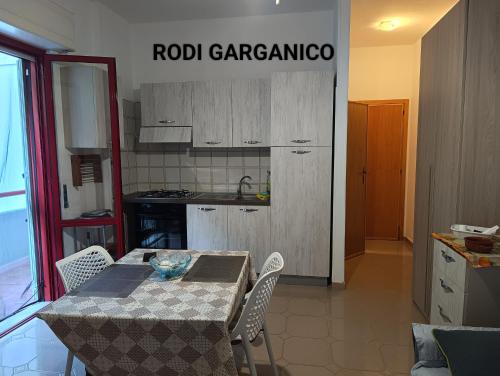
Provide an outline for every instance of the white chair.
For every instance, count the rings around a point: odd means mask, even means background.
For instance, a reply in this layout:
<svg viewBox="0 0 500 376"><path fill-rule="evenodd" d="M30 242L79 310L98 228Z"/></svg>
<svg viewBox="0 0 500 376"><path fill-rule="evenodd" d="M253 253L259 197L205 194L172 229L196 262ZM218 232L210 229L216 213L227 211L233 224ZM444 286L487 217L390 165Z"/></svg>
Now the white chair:
<svg viewBox="0 0 500 376"><path fill-rule="evenodd" d="M105 249L99 246L92 246L87 248L56 262L56 267L63 282L66 293L70 292L95 275L109 266L114 263L113 259ZM68 350L67 361L66 363L65 376L70 376L73 364L74 354Z"/></svg>
<svg viewBox="0 0 500 376"><path fill-rule="evenodd" d="M260 332L263 331L266 346L273 371L275 376L278 376L278 371L273 354L269 335L265 321L265 315L267 311L274 288L283 269L284 265L283 257L279 253L275 252L268 257L262 269L261 273L252 290L248 295L239 318L231 333L231 340L241 340L245 353L250 371L252 376L257 376L255 364L251 351L251 347L250 343L253 342Z"/></svg>

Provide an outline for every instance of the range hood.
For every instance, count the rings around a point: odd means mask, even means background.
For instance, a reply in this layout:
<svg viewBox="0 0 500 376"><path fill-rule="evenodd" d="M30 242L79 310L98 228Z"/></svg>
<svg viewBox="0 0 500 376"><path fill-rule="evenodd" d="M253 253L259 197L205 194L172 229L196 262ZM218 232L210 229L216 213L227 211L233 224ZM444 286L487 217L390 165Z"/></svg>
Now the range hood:
<svg viewBox="0 0 500 376"><path fill-rule="evenodd" d="M139 143L190 143L192 140L192 126L141 126L140 130L139 139Z"/></svg>

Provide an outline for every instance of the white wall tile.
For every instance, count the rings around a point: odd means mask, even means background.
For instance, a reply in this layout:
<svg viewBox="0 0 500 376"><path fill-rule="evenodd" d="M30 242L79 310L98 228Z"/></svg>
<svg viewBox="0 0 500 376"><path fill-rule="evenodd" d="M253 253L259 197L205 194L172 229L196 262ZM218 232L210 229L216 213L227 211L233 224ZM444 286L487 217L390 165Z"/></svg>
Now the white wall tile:
<svg viewBox="0 0 500 376"><path fill-rule="evenodd" d="M227 152L223 151L214 151L216 152L212 152L212 166L222 167L226 167L227 165Z"/></svg>
<svg viewBox="0 0 500 376"><path fill-rule="evenodd" d="M247 175L251 177L252 179L253 180L249 183L259 184L260 180L260 169L256 168L245 168L244 171L244 175Z"/></svg>
<svg viewBox="0 0 500 376"><path fill-rule="evenodd" d="M240 179L244 176L244 172L243 168L229 168L227 169L228 173L228 183L231 184L235 183L239 183Z"/></svg>
<svg viewBox="0 0 500 376"><path fill-rule="evenodd" d="M195 162L197 167L210 167L212 162L211 159L211 152L209 151L197 151L196 154L196 158Z"/></svg>
<svg viewBox="0 0 500 376"><path fill-rule="evenodd" d="M192 149L188 148L184 150L181 150L179 155L180 159L180 166L185 167L191 167L195 166L195 153Z"/></svg>
<svg viewBox="0 0 500 376"><path fill-rule="evenodd" d="M136 157L137 161L137 166L142 167L148 167L149 165L149 154L145 153L137 153Z"/></svg>
<svg viewBox="0 0 500 376"><path fill-rule="evenodd" d="M212 187L212 191L215 192L228 192L228 188L227 184L222 185L218 184L213 184Z"/></svg>
<svg viewBox="0 0 500 376"><path fill-rule="evenodd" d="M223 185L227 184L227 170L224 166L224 168L220 167L212 167L212 181L214 185L219 184L219 185Z"/></svg>
<svg viewBox="0 0 500 376"><path fill-rule="evenodd" d="M180 169L177 167L167 167L165 170L165 178L168 184L169 183L173 183L180 182Z"/></svg>
<svg viewBox="0 0 500 376"><path fill-rule="evenodd" d="M138 168L137 173L137 179L138 183L149 183L149 169L147 168Z"/></svg>
<svg viewBox="0 0 500 376"><path fill-rule="evenodd" d="M195 169L191 167L187 167L185 168L181 168L181 183L194 183L196 182L196 178Z"/></svg>
<svg viewBox="0 0 500 376"><path fill-rule="evenodd" d="M170 151L165 153L165 166L180 166L180 157L178 152L174 152Z"/></svg>
<svg viewBox="0 0 500 376"><path fill-rule="evenodd" d="M149 156L149 166L156 167L163 167L164 165L164 157L163 153L150 153Z"/></svg>
<svg viewBox="0 0 500 376"><path fill-rule="evenodd" d="M153 183L165 183L164 168L160 167L151 167L149 170L150 178L150 182Z"/></svg>
<svg viewBox="0 0 500 376"><path fill-rule="evenodd" d="M196 170L196 182L199 183L211 183L211 169L208 167L201 167L203 168L198 167Z"/></svg>
<svg viewBox="0 0 500 376"><path fill-rule="evenodd" d="M243 155L241 151L229 151L228 154L228 166L243 166Z"/></svg>
<svg viewBox="0 0 500 376"><path fill-rule="evenodd" d="M248 150L244 151L244 156L243 160L245 168L246 167L258 167L259 165L259 152L256 150Z"/></svg>
<svg viewBox="0 0 500 376"><path fill-rule="evenodd" d="M196 185L196 192L212 192L212 185L210 184L205 184L199 183L197 184Z"/></svg>

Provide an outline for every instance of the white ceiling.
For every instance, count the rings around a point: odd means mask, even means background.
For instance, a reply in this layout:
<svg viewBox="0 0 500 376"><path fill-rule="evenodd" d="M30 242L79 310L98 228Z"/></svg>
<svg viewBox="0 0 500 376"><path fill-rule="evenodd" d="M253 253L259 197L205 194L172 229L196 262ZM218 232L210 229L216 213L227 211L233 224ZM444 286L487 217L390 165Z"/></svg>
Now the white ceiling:
<svg viewBox="0 0 500 376"><path fill-rule="evenodd" d="M456 4L458 0L352 0L351 27L351 47L362 47L386 45L411 44L415 42L419 39L446 14L448 10ZM396 18L401 19L401 26L395 30L388 32L377 30L373 26L382 20Z"/></svg>
<svg viewBox="0 0 500 376"><path fill-rule="evenodd" d="M295 13L326 10L333 9L333 0L280 0L280 5L276 5L274 0L98 0L116 13L132 23L160 22L167 21L234 17L286 13Z"/></svg>

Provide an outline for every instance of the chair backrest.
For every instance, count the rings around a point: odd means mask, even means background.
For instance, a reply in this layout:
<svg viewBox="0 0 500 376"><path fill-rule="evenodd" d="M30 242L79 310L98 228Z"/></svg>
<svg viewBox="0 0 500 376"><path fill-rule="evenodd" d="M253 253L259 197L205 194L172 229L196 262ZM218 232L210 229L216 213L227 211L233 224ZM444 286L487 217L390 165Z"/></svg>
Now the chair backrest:
<svg viewBox="0 0 500 376"><path fill-rule="evenodd" d="M253 341L261 330L274 288L283 269L284 265L283 257L277 252L273 252L266 261L258 280L250 293L244 306L242 312L238 321L232 332L234 338L239 335L246 335L249 341Z"/></svg>
<svg viewBox="0 0 500 376"><path fill-rule="evenodd" d="M90 278L114 263L114 261L107 251L103 248L99 246L92 246L87 248L56 262L56 267L60 275L67 293L76 288Z"/></svg>

